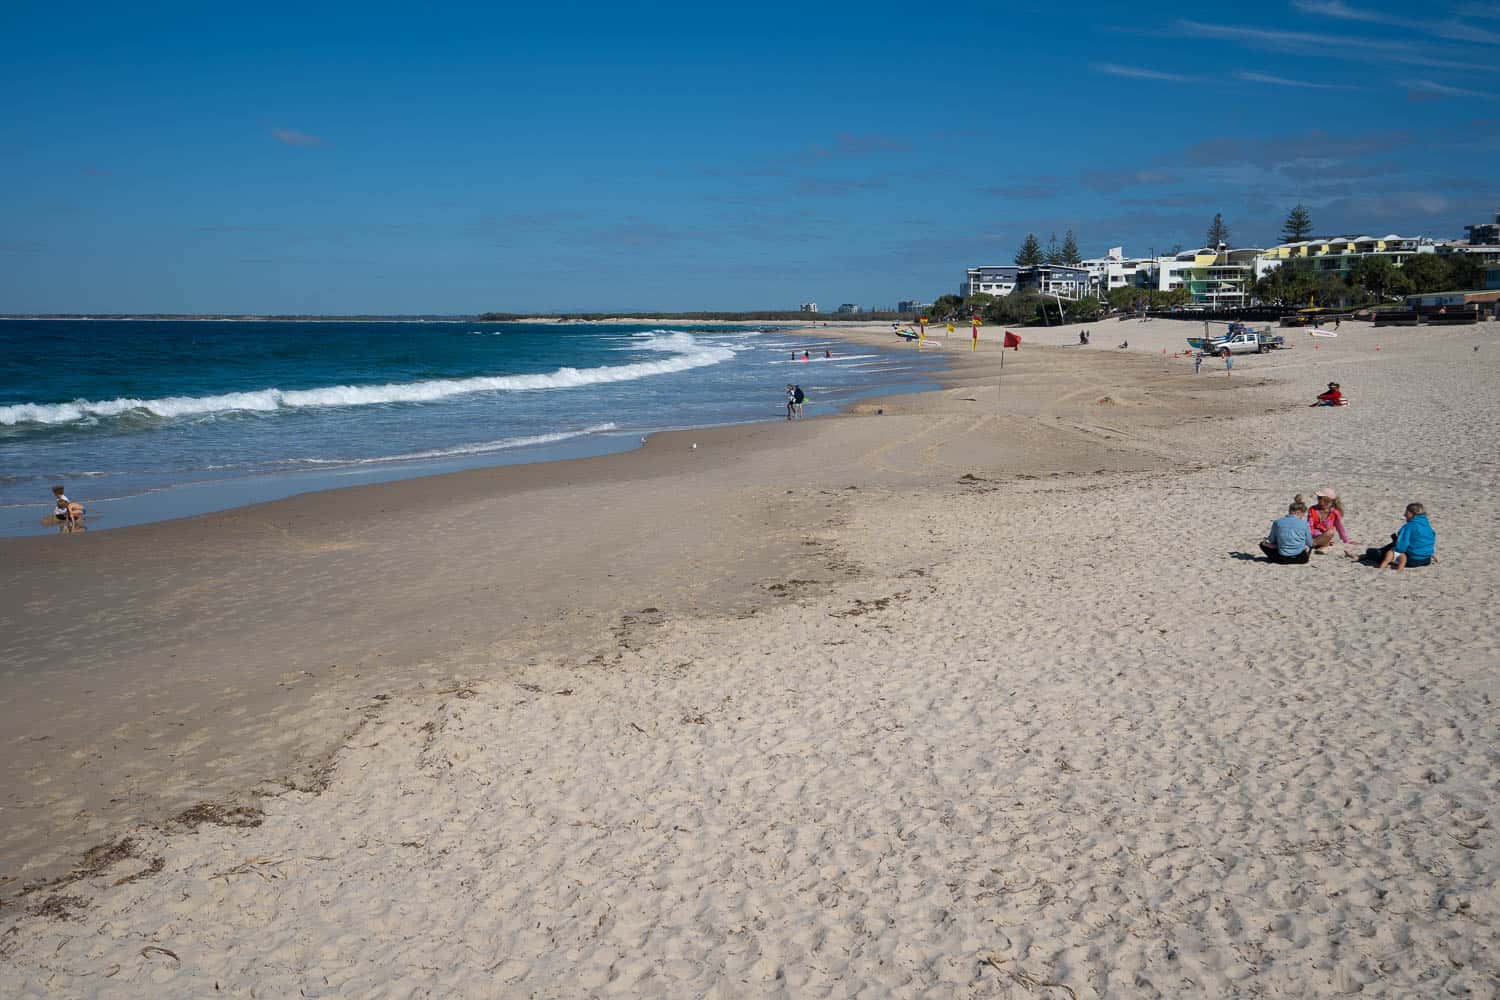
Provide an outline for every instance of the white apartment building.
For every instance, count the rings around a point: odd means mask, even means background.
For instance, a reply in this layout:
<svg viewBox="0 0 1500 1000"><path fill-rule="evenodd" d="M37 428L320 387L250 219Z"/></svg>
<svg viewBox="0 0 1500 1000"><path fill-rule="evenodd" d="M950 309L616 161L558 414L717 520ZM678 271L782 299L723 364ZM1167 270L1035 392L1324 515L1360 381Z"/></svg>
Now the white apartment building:
<svg viewBox="0 0 1500 1000"><path fill-rule="evenodd" d="M1264 273L1262 266L1264 251L1258 248L1231 249L1221 244L1218 248L1203 248L1157 259L1156 288L1162 292L1184 287L1190 292L1194 303L1216 307L1235 307L1248 305L1250 289L1257 277Z"/></svg>
<svg viewBox="0 0 1500 1000"><path fill-rule="evenodd" d="M1102 297L1112 290L1127 287L1153 287L1156 282L1157 262L1155 258L1126 258L1121 247L1111 247L1104 257L1085 259L1080 265L1089 273L1091 293Z"/></svg>

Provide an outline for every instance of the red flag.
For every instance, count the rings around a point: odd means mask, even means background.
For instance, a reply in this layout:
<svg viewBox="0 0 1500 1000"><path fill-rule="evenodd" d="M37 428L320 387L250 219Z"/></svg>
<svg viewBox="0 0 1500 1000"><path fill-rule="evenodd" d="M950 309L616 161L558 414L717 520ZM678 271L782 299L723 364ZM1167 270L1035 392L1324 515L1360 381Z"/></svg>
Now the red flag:
<svg viewBox="0 0 1500 1000"><path fill-rule="evenodd" d="M1018 351L1022 338L1017 334L1008 330L1004 333L1003 348L1012 348Z"/></svg>

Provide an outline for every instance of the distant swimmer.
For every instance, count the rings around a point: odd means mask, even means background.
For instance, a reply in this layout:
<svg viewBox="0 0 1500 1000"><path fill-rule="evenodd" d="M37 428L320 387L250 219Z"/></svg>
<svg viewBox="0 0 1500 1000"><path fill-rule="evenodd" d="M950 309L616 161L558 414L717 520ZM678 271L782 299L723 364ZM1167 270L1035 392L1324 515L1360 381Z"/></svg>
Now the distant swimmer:
<svg viewBox="0 0 1500 1000"><path fill-rule="evenodd" d="M830 350L825 349L825 359L831 359L832 355Z"/></svg>
<svg viewBox="0 0 1500 1000"><path fill-rule="evenodd" d="M802 360L806 361L810 360L810 356L809 352L805 350L802 356Z"/></svg>

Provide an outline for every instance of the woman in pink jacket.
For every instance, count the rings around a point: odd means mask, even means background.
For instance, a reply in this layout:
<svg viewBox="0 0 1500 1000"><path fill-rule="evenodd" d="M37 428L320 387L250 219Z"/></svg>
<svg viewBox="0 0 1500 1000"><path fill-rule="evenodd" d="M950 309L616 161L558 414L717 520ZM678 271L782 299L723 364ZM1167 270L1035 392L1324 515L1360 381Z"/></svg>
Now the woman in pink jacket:
<svg viewBox="0 0 1500 1000"><path fill-rule="evenodd" d="M1307 517L1310 531L1314 541L1314 551L1322 553L1330 549L1336 538L1346 544L1353 544L1343 524L1342 506L1334 490L1325 488L1317 491L1315 504L1309 509Z"/></svg>

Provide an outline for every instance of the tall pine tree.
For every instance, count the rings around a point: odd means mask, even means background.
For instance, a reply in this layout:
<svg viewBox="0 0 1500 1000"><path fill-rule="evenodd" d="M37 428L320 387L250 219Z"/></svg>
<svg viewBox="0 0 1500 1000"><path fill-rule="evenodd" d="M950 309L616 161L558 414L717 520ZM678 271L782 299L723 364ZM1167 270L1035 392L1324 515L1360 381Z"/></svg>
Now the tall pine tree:
<svg viewBox="0 0 1500 1000"><path fill-rule="evenodd" d="M1313 226L1310 214L1303 205L1299 204L1291 210L1284 224L1281 240L1284 244L1304 240L1313 232Z"/></svg>
<svg viewBox="0 0 1500 1000"><path fill-rule="evenodd" d="M1061 253L1055 232L1050 237L1049 242L1043 262L1049 265L1061 264Z"/></svg>
<svg viewBox="0 0 1500 1000"><path fill-rule="evenodd" d="M1043 262L1043 252L1039 241L1035 234L1029 234L1015 258L1015 264L1022 266L1035 265Z"/></svg>
<svg viewBox="0 0 1500 1000"><path fill-rule="evenodd" d="M1207 248L1216 250L1221 243L1229 245L1230 229L1224 222L1220 213L1216 214L1207 234L1206 243Z"/></svg>
<svg viewBox="0 0 1500 1000"><path fill-rule="evenodd" d="M1082 260L1074 234L1070 228L1066 234L1060 253L1060 262L1065 265L1074 266L1081 264Z"/></svg>

